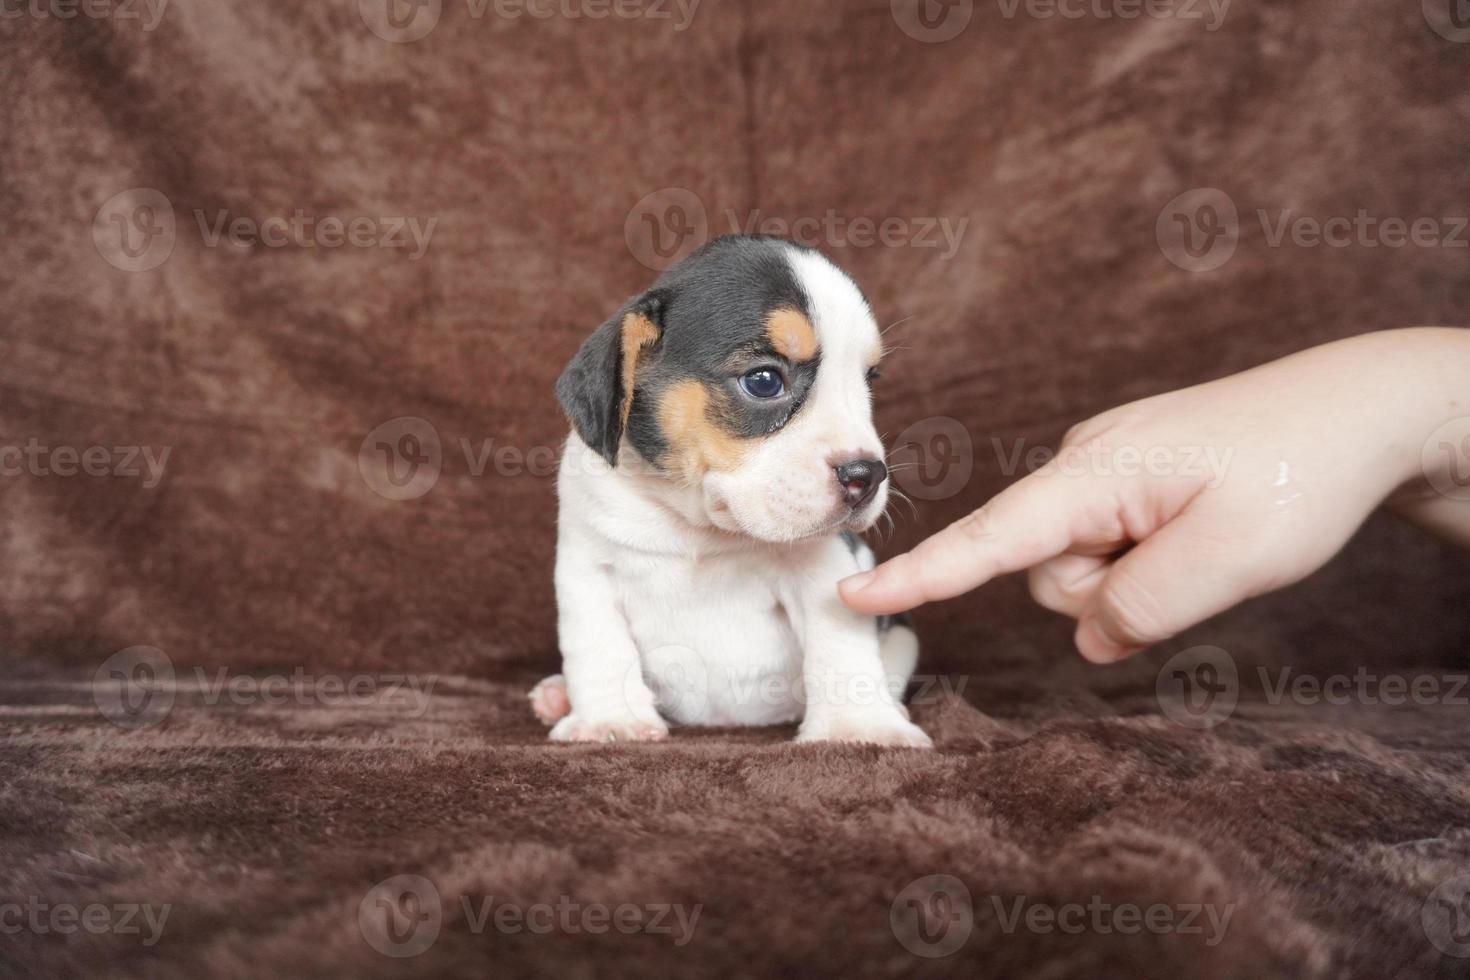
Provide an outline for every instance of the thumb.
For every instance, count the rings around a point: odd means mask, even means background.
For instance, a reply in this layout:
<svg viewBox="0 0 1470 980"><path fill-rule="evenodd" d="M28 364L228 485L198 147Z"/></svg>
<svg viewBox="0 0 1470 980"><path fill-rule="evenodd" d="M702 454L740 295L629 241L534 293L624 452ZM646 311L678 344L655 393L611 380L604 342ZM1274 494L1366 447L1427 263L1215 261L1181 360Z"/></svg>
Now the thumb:
<svg viewBox="0 0 1470 980"><path fill-rule="evenodd" d="M1198 508L1185 510L1115 562L1083 610L1076 633L1076 645L1084 657L1099 664L1117 661L1173 636L1255 594L1250 566L1243 562L1240 536L1222 533L1222 518Z"/></svg>

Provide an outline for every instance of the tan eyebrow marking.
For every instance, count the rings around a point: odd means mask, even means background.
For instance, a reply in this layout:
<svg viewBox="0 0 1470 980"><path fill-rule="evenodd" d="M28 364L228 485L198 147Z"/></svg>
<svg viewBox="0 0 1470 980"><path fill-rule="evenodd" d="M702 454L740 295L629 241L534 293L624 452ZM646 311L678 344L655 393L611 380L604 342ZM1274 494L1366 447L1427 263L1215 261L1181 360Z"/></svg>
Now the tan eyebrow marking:
<svg viewBox="0 0 1470 980"><path fill-rule="evenodd" d="M631 313L624 317L621 326L621 361L622 403L620 408L622 427L626 428L633 401L633 393L639 356L644 348L654 343L660 337L660 330L647 316Z"/></svg>
<svg viewBox="0 0 1470 980"><path fill-rule="evenodd" d="M818 343L814 327L808 317L799 311L791 308L779 308L766 317L766 336L775 350L790 361L799 363L809 361L817 355Z"/></svg>

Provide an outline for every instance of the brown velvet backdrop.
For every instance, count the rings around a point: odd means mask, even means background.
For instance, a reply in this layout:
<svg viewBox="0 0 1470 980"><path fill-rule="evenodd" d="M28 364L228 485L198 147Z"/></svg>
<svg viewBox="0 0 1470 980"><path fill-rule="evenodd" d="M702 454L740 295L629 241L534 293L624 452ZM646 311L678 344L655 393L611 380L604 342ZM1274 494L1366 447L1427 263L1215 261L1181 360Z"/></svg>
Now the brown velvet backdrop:
<svg viewBox="0 0 1470 980"><path fill-rule="evenodd" d="M996 451L1054 443L1069 424L1122 401L1227 373L1329 338L1398 325L1470 322L1470 262L1463 248L1272 247L1255 212L1415 217L1465 214L1470 47L1437 35L1415 3L1235 2L1218 30L1188 19L1033 18L981 3L955 40L924 44L901 31L888 1L768 4L703 1L683 30L677 5L668 19L475 17L465 2L448 2L429 36L401 45L375 37L353 0L310 3L174 0L153 32L134 21L21 17L4 21L0 266L6 270L0 420L6 445L170 447L163 480L25 475L0 479L0 634L11 656L85 666L134 643L160 646L179 664L350 666L491 674L504 664L552 666L554 497L549 476L470 473L459 440L526 451L557 446L566 428L550 393L554 376L587 331L651 277L638 202L662 218L673 187L694 192L709 234L761 218L928 219L966 225L958 248L844 244L846 231L817 242L859 279L901 348L882 383L878 415L889 436L931 415L959 419L974 443L973 475L948 499L921 502L884 549L905 548L1008 483ZM1464 655L1466 559L1386 523L1315 580L1226 617L1197 635L1251 661L1437 660ZM1069 654L1067 625L1034 609L1013 580L920 615L932 664L982 674L998 657L1096 678ZM210 245L200 221L294 215L435 220L421 259L400 248ZM1156 236L1156 218L1175 195L1198 186L1223 189L1240 210L1240 245L1222 268L1192 273L1169 262ZM443 475L424 497L392 502L370 490L357 461L366 434L400 415L428 419L443 441ZM174 214L173 253L148 272L118 269L111 214L133 215L137 187L161 192Z"/></svg>
<svg viewBox="0 0 1470 980"><path fill-rule="evenodd" d="M933 696L913 707L935 753L789 744L792 730L679 730L662 745L553 746L527 710L524 690L555 663L552 482L505 455L474 476L459 447L518 450L540 470L565 433L551 381L584 335L654 275L645 216L707 234L760 218L834 220L819 244L863 283L898 348L880 385L880 429L970 439L943 497L903 510L889 552L954 519L1012 480L1001 458L1055 442L1070 424L1116 403L1224 374L1330 338L1414 323L1470 323L1470 249L1273 244L1255 213L1410 219L1466 216L1470 41L1432 1L1234 0L1215 31L1203 19L1006 16L1011 0L935 3L908 0L831 3L701 0L684 30L677 4L640 3L673 19L470 16L479 0L425 0L442 15L419 41L384 41L383 0L171 0L156 26L0 4L0 535L0 913L16 902L172 904L163 940L26 929L0 936L0 976L701 976L1402 977L1467 975L1448 939L1470 861L1470 766L1463 705L1272 702L1246 691L1233 715L1208 731L1175 725L1155 697L1154 675L1169 650L1200 642L1319 678L1372 664L1464 677L1470 559L1389 520L1375 522L1325 571L1116 668L1090 667L1070 651L1070 625L1035 608L1016 579L919 612L928 665L968 676L963 699ZM675 948L665 936L473 932L459 902L479 895L514 903L683 903L704 909L693 943ZM1227 937L1006 929L992 899L1050 903L1210 904L1236 911ZM313 693L292 701L210 699L194 666L429 675L433 695L412 710ZM90 683L104 657L137 644L161 647L179 670L175 709L138 730L107 707L117 685ZM381 954L379 882L425 875L444 897L443 934L417 959ZM935 873L969 890L974 931L949 958L919 959L904 939ZM292 218L368 219L339 247L211 242L219 220ZM422 496L390 501L377 442L414 450L402 416L423 418L441 441L442 475ZM1193 188L1218 188L1197 222L1239 220L1235 253L1184 254L1168 205ZM131 463L125 446L170 452L162 478L44 474L14 456L31 445L49 469ZM393 217L434 226L424 253L369 245ZM888 245L843 245L857 218L888 224ZM922 246L931 222L964 229L956 252ZM943 44L922 36L947 12L970 22Z"/></svg>

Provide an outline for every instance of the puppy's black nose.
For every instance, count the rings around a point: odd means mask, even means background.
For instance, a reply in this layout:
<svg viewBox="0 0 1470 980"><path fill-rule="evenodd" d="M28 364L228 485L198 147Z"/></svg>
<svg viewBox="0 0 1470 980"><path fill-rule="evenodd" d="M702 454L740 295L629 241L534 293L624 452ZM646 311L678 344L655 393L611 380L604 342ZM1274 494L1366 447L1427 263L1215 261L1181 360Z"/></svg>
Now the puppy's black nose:
<svg viewBox="0 0 1470 980"><path fill-rule="evenodd" d="M849 506L856 508L866 504L876 493L878 488L887 477L887 470L883 462L873 459L855 459L834 467L837 479L841 486L844 499Z"/></svg>

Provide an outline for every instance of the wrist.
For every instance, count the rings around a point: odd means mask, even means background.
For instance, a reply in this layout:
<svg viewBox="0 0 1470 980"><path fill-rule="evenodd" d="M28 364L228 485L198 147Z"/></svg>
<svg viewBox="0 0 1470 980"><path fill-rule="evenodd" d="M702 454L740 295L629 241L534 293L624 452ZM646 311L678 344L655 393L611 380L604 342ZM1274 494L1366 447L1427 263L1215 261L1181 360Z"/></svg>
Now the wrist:
<svg viewBox="0 0 1470 980"><path fill-rule="evenodd" d="M1440 491L1469 483L1463 470L1470 462L1470 328L1423 328L1387 332L1386 337L1398 341L1407 362L1403 424L1391 446L1399 477L1396 487L1428 486ZM1385 369L1394 370L1391 362Z"/></svg>
<svg viewBox="0 0 1470 980"><path fill-rule="evenodd" d="M1431 488L1453 478L1465 479L1454 467L1470 465L1470 443L1445 450L1437 444L1458 433L1460 438L1470 437L1470 328L1418 327L1364 334L1321 348L1331 357L1345 357L1356 370L1333 371L1348 390L1344 396L1356 405L1355 415L1381 453L1382 498Z"/></svg>

